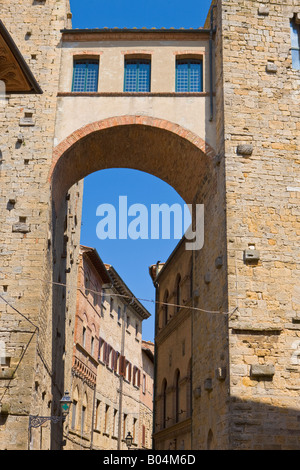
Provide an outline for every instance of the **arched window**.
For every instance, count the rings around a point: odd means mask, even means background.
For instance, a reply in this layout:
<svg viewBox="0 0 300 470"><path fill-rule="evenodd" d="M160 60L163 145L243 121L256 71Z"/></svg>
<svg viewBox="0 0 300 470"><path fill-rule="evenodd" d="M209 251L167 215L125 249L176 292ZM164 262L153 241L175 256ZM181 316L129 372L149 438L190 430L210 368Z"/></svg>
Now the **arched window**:
<svg viewBox="0 0 300 470"><path fill-rule="evenodd" d="M76 387L73 394L72 407L72 418L71 427L73 430L76 429L77 423L77 409L78 407L79 393L77 385Z"/></svg>
<svg viewBox="0 0 300 470"><path fill-rule="evenodd" d="M181 285L180 287L181 281L181 277L178 273L176 280L176 303L175 312L178 312L180 308L181 302Z"/></svg>
<svg viewBox="0 0 300 470"><path fill-rule="evenodd" d="M84 433L86 430L86 419L87 401L87 395L85 392L82 405L81 420L81 434L85 434Z"/></svg>
<svg viewBox="0 0 300 470"><path fill-rule="evenodd" d="M162 394L162 399L161 418L162 418L161 421L162 428L163 430L166 426L167 418L167 383L166 379L164 379L162 385L162 391L161 396Z"/></svg>
<svg viewBox="0 0 300 470"><path fill-rule="evenodd" d="M212 430L210 429L208 433L207 442L207 450L212 450L213 448L213 442L214 438Z"/></svg>
<svg viewBox="0 0 300 470"><path fill-rule="evenodd" d="M187 417L190 417L192 414L192 362L191 358L188 365L187 376L187 381L186 386L187 384L186 393L186 403Z"/></svg>
<svg viewBox="0 0 300 470"><path fill-rule="evenodd" d="M179 422L180 408L180 371L177 369L175 372L175 414L175 422L177 423Z"/></svg>
<svg viewBox="0 0 300 470"><path fill-rule="evenodd" d="M164 301L163 310L163 326L165 326L168 322L168 302L169 294L167 290L165 293L163 303Z"/></svg>

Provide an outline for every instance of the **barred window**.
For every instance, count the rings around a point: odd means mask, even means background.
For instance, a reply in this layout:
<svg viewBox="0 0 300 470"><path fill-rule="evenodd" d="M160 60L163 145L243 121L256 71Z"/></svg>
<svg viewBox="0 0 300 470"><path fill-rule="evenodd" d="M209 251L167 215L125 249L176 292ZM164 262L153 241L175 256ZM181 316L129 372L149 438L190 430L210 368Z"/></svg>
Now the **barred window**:
<svg viewBox="0 0 300 470"><path fill-rule="evenodd" d="M150 92L150 70L151 72L150 60L142 59L138 59L134 60L125 60L125 65L124 88L124 92Z"/></svg>
<svg viewBox="0 0 300 470"><path fill-rule="evenodd" d="M99 60L93 60L89 59L87 60L74 60L73 79L72 92L98 92L98 82L99 64Z"/></svg>
<svg viewBox="0 0 300 470"><path fill-rule="evenodd" d="M203 92L203 69L202 60L190 59L178 59L176 62L176 92Z"/></svg>
<svg viewBox="0 0 300 470"><path fill-rule="evenodd" d="M292 65L293 69L298 70L300 70L300 23L297 23L295 17L291 22L291 47L292 61Z"/></svg>

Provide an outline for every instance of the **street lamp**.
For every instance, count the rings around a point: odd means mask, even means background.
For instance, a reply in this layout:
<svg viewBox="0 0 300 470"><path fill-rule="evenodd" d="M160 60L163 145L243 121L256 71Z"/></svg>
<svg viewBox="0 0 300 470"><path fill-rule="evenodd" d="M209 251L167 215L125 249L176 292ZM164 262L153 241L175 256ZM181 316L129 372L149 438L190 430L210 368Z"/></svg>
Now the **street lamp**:
<svg viewBox="0 0 300 470"><path fill-rule="evenodd" d="M71 399L69 395L69 392L66 391L64 395L60 401L61 406L62 416L37 416L29 415L29 430L31 430L31 428L37 428L43 425L45 422L50 421L54 423L64 422L66 418L69 413L71 403Z"/></svg>
<svg viewBox="0 0 300 470"><path fill-rule="evenodd" d="M72 402L68 391L66 391L64 395L60 401L62 414L62 421L64 422L69 413L71 404Z"/></svg>
<svg viewBox="0 0 300 470"><path fill-rule="evenodd" d="M133 440L133 438L130 432L129 431L125 439L126 444L128 448L128 449L132 446Z"/></svg>

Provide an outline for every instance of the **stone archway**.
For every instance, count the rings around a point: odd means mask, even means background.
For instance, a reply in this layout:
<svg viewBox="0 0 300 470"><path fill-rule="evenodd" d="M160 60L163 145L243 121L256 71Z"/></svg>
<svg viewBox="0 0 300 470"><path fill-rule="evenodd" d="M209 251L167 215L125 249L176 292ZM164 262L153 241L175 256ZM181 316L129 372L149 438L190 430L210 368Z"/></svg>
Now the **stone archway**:
<svg viewBox="0 0 300 470"><path fill-rule="evenodd" d="M187 202L192 203L203 177L207 174L212 172L215 150L201 138L192 132L176 124L165 120L143 116L127 116L115 117L91 123L77 130L60 143L54 150L52 165L49 176L52 187L53 198L56 204L64 193L76 182L93 172L101 169L122 167L135 169L149 173L160 178L170 184L183 198Z"/></svg>
<svg viewBox="0 0 300 470"><path fill-rule="evenodd" d="M111 168L129 168L149 173L161 179L174 188L187 204L205 204L205 218L210 221L205 227L206 248L198 253L193 253L193 260L195 284L194 289L200 292L204 289L204 278L206 266L211 265L225 245L224 200L223 176L215 156L215 151L202 138L178 125L164 120L141 116L122 116L107 119L89 124L77 130L64 140L54 149L52 166L48 178L52 193L52 243L53 281L57 281L66 286L66 295L63 301L54 282L52 293L52 332L60 331L67 338L72 325L65 322L66 308L68 304L68 286L76 284L76 266L67 266L68 254L68 238L65 233L64 222L68 209L67 192L86 176L99 170ZM68 348L64 348L64 359L53 341L53 353L52 362L60 388L68 388L68 384L64 384L66 370L71 367L71 359ZM214 295L204 301L205 307L212 310L219 310L227 300L224 295L224 272L219 271L213 283ZM210 319L211 336L218 334L219 320L214 325ZM201 328L195 324L195 336L203 334ZM222 349L222 340L217 346Z"/></svg>

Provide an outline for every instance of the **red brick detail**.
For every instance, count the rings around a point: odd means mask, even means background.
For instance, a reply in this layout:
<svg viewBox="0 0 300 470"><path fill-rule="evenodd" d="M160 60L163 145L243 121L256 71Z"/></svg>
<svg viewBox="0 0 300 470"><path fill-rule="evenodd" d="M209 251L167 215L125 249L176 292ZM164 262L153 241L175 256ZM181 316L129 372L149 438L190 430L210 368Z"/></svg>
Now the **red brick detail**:
<svg viewBox="0 0 300 470"><path fill-rule="evenodd" d="M155 52L152 50L140 50L137 49L133 50L121 51L121 54L126 56L127 55L151 55Z"/></svg>
<svg viewBox="0 0 300 470"><path fill-rule="evenodd" d="M75 131L55 147L53 151L53 158L48 180L51 181L54 169L57 163L64 153L69 150L81 139L96 131L124 125L140 125L154 127L163 129L189 141L204 153L212 159L215 155L215 150L200 137L194 133L184 128L179 125L166 120L147 116L124 115L126 116L120 116L108 118L97 122L91 123Z"/></svg>
<svg viewBox="0 0 300 470"><path fill-rule="evenodd" d="M191 50L177 50L179 51L175 51L174 50L173 55L179 56L183 56L186 55L186 56L190 55L197 56L204 56L206 54L205 51Z"/></svg>
<svg viewBox="0 0 300 470"><path fill-rule="evenodd" d="M81 51L75 51L71 54L75 57L79 57L77 58L88 56L93 56L98 57L103 54L103 51L96 51L98 52L88 50L85 50Z"/></svg>

